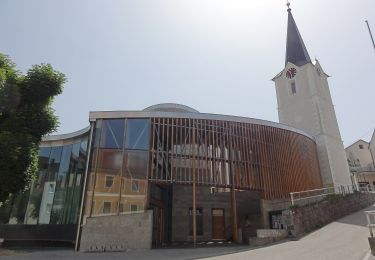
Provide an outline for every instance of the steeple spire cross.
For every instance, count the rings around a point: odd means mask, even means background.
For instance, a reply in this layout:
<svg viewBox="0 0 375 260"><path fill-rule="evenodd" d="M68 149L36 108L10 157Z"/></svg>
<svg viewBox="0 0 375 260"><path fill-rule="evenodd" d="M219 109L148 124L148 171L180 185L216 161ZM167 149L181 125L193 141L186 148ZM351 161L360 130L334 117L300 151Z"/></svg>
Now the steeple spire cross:
<svg viewBox="0 0 375 260"><path fill-rule="evenodd" d="M288 8L288 9L286 10L291 11L290 4L289 0L287 0L287 4L286 4Z"/></svg>

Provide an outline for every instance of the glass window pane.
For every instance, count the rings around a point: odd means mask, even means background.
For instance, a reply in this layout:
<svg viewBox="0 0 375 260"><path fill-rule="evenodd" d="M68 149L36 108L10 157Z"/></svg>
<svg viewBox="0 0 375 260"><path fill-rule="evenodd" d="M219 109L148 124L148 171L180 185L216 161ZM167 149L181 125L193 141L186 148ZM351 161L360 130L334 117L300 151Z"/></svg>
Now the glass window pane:
<svg viewBox="0 0 375 260"><path fill-rule="evenodd" d="M79 155L79 159L78 172L82 174L85 170L86 164L87 155L88 143L87 139L86 139L81 142L81 143Z"/></svg>
<svg viewBox="0 0 375 260"><path fill-rule="evenodd" d="M67 181L67 175L69 172L70 162L73 145L66 145L68 146L64 146L62 154L59 172L57 180L58 186L62 188L66 186L65 185Z"/></svg>
<svg viewBox="0 0 375 260"><path fill-rule="evenodd" d="M124 203L121 203L120 206L120 211L119 209L120 213L122 213L124 212Z"/></svg>
<svg viewBox="0 0 375 260"><path fill-rule="evenodd" d="M38 224L48 224L50 223L51 211L48 211L47 208L49 204L52 205L54 199L55 191L56 185L55 187L56 182L54 181L49 181L44 183L43 191L41 195L41 199L39 207L40 207L39 214Z"/></svg>
<svg viewBox="0 0 375 260"><path fill-rule="evenodd" d="M130 210L131 212L135 212L138 211L138 206L136 205L131 204L130 206Z"/></svg>
<svg viewBox="0 0 375 260"><path fill-rule="evenodd" d="M104 172L112 174L119 174L121 169L122 163L122 151L115 150L111 150L101 149L98 152L98 160L97 164L98 172L102 173Z"/></svg>
<svg viewBox="0 0 375 260"><path fill-rule="evenodd" d="M57 174L59 170L60 166L61 156L63 150L61 146L57 147L47 148L41 148L39 152L39 171L38 178L31 185L31 193L29 201L26 212L26 217L25 223L30 224L48 224L50 217L50 213L47 213L46 206L53 202ZM46 168L46 163L48 160L48 165Z"/></svg>
<svg viewBox="0 0 375 260"><path fill-rule="evenodd" d="M48 168L50 152L51 152L51 147L41 147L39 151L39 159L38 157L39 170L47 170Z"/></svg>
<svg viewBox="0 0 375 260"><path fill-rule="evenodd" d="M111 202L104 202L103 209L103 213L106 214L111 213Z"/></svg>
<svg viewBox="0 0 375 260"><path fill-rule="evenodd" d="M9 224L24 224L26 209L29 197L29 189L25 191L20 193L10 199L10 200L13 204L11 208L11 212L9 220Z"/></svg>
<svg viewBox="0 0 375 260"><path fill-rule="evenodd" d="M105 188L111 188L113 186L114 180L114 176L106 176L105 179Z"/></svg>
<svg viewBox="0 0 375 260"><path fill-rule="evenodd" d="M136 205L137 209L137 210L132 210L139 212L144 211L144 206L145 204L147 191L146 186L147 180L141 179L136 180L128 178L124 178L123 182L124 182L125 189L122 191L120 205L123 204L122 212L125 213L131 213L131 209L132 205ZM133 206L133 209L134 209L135 206Z"/></svg>
<svg viewBox="0 0 375 260"><path fill-rule="evenodd" d="M47 178L50 181L56 181L57 174L59 170L60 166L61 155L62 153L63 147L61 146L57 147L52 147L49 159L49 166L48 170L49 174Z"/></svg>
<svg viewBox="0 0 375 260"><path fill-rule="evenodd" d="M78 160L80 150L80 146L81 146L80 142L73 144L72 152L71 156L75 163L79 161Z"/></svg>
<svg viewBox="0 0 375 260"><path fill-rule="evenodd" d="M56 184L56 188L55 195L53 201L45 200L42 200L42 206L44 210L44 214L46 214L46 220L48 217L48 221L53 224L60 224L64 223L64 207L66 198L67 188L69 181L69 173L73 165L71 162L73 148L75 145L75 150L77 150L77 145L70 144L63 147L59 171ZM53 202L52 211L50 211L50 214L47 214L47 205L52 203Z"/></svg>
<svg viewBox="0 0 375 260"><path fill-rule="evenodd" d="M118 212L118 202L120 198L121 172L123 160L123 154L122 150L114 149L107 149L101 148L96 151L97 153L97 158L94 162L96 162L95 173L94 199L96 204L96 206L92 208L92 216L103 214L104 212L114 214ZM104 211L104 202L111 202L112 204L110 208L108 206Z"/></svg>
<svg viewBox="0 0 375 260"><path fill-rule="evenodd" d="M100 119L95 122L95 127L93 135L94 141L94 147L99 147L100 138L102 125L102 120Z"/></svg>
<svg viewBox="0 0 375 260"><path fill-rule="evenodd" d="M148 150L149 148L149 135L150 123L148 119L128 119L127 122L126 141L125 148L127 149L131 149Z"/></svg>
<svg viewBox="0 0 375 260"><path fill-rule="evenodd" d="M125 171L125 175L127 178L138 179L144 179L147 177L148 161L148 152L134 151L127 151L125 152L127 159L127 161Z"/></svg>
<svg viewBox="0 0 375 260"><path fill-rule="evenodd" d="M109 120L103 120L102 132L101 134L100 147L103 148L121 149L123 145L124 129L124 119L113 119Z"/></svg>
<svg viewBox="0 0 375 260"><path fill-rule="evenodd" d="M71 223L76 224L79 216L80 202L82 187L83 178L85 170L87 152L87 148L88 142L86 137L82 142L78 143L79 145L79 155L77 165L75 171L76 169L76 174L75 179L73 182L74 187L70 187L72 195L71 202L68 201L66 206L70 209L70 212L68 212L68 218L66 222L67 223Z"/></svg>
<svg viewBox="0 0 375 260"><path fill-rule="evenodd" d="M136 180L132 180L131 184L132 186L132 192L139 192L139 182Z"/></svg>
<svg viewBox="0 0 375 260"><path fill-rule="evenodd" d="M13 205L11 200L6 200L8 201L3 202L0 207L0 224L8 224L9 222L9 218L11 214L12 208Z"/></svg>

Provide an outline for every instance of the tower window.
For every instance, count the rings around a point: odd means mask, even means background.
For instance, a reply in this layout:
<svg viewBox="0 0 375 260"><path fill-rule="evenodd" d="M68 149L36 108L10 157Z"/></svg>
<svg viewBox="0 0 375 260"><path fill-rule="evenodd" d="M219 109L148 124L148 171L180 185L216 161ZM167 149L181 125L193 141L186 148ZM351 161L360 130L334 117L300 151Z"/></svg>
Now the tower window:
<svg viewBox="0 0 375 260"><path fill-rule="evenodd" d="M292 81L290 86L291 88L291 94L293 94L291 95L296 94L296 85L294 81Z"/></svg>
<svg viewBox="0 0 375 260"><path fill-rule="evenodd" d="M361 144L359 144L359 149L364 149L364 146Z"/></svg>

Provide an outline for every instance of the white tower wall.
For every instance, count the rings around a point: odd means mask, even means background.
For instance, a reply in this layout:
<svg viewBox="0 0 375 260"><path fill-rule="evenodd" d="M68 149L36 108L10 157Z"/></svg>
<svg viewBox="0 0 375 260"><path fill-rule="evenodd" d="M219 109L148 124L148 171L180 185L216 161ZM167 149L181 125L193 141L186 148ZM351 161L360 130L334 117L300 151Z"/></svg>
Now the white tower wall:
<svg viewBox="0 0 375 260"><path fill-rule="evenodd" d="M279 121L284 124L298 128L314 136L316 140L319 160L323 183L324 186L341 185L351 185L350 175L345 152L340 133L328 85L327 76L322 69L318 62L314 65L310 62L299 67L289 62L281 73L274 79L276 87L278 105ZM291 68L296 68L296 75L291 78L286 77L286 72ZM291 87L294 82L296 92L294 94Z"/></svg>

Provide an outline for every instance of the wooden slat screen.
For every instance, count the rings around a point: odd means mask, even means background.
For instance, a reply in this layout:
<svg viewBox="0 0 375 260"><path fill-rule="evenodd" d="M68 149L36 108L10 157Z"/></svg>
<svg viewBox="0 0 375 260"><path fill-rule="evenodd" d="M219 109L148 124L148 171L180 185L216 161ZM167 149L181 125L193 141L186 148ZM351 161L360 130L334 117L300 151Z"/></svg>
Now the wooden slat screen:
<svg viewBox="0 0 375 260"><path fill-rule="evenodd" d="M151 163L149 181L163 183L192 184L192 175L195 171L197 184L218 188L226 189L233 186L237 189L261 191L265 199L283 198L289 196L289 192L320 188L322 186L315 141L295 132L268 126L238 122L198 119L176 118L151 118ZM234 172L234 181L232 184L230 176ZM193 139L193 130L195 135Z"/></svg>

